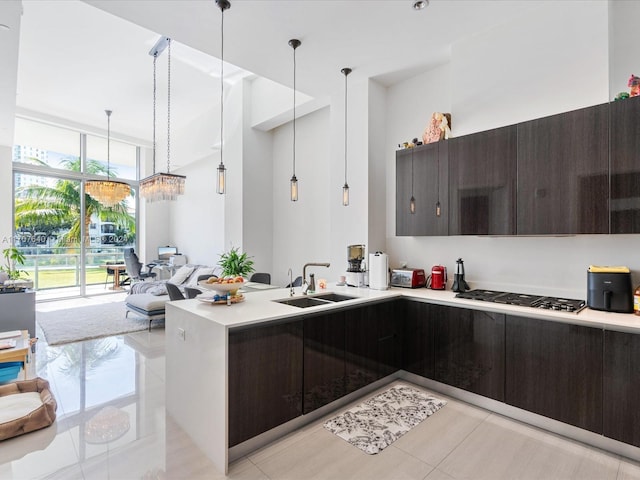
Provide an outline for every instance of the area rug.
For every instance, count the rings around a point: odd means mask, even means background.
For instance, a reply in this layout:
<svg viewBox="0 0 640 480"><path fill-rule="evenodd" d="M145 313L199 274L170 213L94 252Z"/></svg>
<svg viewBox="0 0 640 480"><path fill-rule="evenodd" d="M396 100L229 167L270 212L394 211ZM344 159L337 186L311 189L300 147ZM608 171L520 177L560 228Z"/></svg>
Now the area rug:
<svg viewBox="0 0 640 480"><path fill-rule="evenodd" d="M149 321L130 313L129 318L125 317L126 313L124 302L114 302L112 303L100 304L93 306L86 306L47 312L37 312L36 320L43 332L46 342L50 345L56 345L98 338L144 330L149 327ZM164 327L164 320L153 320L151 328Z"/></svg>
<svg viewBox="0 0 640 480"><path fill-rule="evenodd" d="M438 399L424 392L405 385L397 385L363 402L324 423L325 428L368 454L377 454L392 443L445 405L446 401Z"/></svg>

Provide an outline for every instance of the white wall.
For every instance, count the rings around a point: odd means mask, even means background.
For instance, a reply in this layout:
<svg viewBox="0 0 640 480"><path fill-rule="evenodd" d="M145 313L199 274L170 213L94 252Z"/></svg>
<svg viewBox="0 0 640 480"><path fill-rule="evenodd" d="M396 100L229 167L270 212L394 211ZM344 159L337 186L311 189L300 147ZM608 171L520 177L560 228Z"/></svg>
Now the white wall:
<svg viewBox="0 0 640 480"><path fill-rule="evenodd" d="M525 17L466 39L453 45L451 61L452 103L451 107L456 135L462 135L567 111L608 101L608 5L606 1L578 0L569 2L549 2L539 9L529 12Z"/></svg>
<svg viewBox="0 0 640 480"><path fill-rule="evenodd" d="M253 257L255 271L272 273L273 269L273 221L274 215L273 202L273 141L270 133L260 131L252 127L247 119L251 118L254 96L252 92L255 83L245 79L243 87L245 92L243 106L245 119L243 134L243 176L242 189L243 199L242 222L243 237L242 244L243 250Z"/></svg>
<svg viewBox="0 0 640 480"><path fill-rule="evenodd" d="M608 101L609 92L607 42L609 20L606 2L576 2L551 4L518 22L493 29L454 45L450 66L442 66L389 88L387 100L387 249L394 267L403 261L412 266L428 269L435 264L444 264L453 274L456 259L461 256L465 262L467 278L472 288L488 288L586 298L586 271L589 264L626 265L636 272L633 284L640 282L640 258L636 252L640 235L590 235L567 237L395 237L395 149L398 143L418 135L433 111L451 111L454 136ZM612 8L624 10L624 22L612 22L617 38L626 38L640 19L637 8L630 8L629 2L614 2ZM615 58L623 58L626 69L630 58L637 58L632 42L621 42L616 47Z"/></svg>
<svg viewBox="0 0 640 480"><path fill-rule="evenodd" d="M640 1L623 1L617 0L610 3L610 62L610 83L609 100L614 99L619 92L629 92L628 80L632 73L640 77L640 64L634 48L637 44L637 27L640 16Z"/></svg>
<svg viewBox="0 0 640 480"><path fill-rule="evenodd" d="M302 273L303 264L310 262L330 262L335 263L330 254L334 240L330 234L330 212L331 191L335 192L330 183L330 108L325 108L311 114L296 119L296 174L299 185L299 201L290 202L289 185L293 167L292 161L293 141L291 122L273 130L273 238L274 252L273 257L272 284L284 285L288 283L287 270L292 267L294 278ZM317 273L316 278L331 278L325 268L313 270Z"/></svg>

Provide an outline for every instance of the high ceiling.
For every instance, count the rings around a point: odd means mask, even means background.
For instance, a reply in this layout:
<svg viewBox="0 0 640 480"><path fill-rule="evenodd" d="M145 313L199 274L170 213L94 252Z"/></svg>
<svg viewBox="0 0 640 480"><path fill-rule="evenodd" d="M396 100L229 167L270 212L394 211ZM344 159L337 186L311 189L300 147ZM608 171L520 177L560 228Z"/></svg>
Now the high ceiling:
<svg viewBox="0 0 640 480"><path fill-rule="evenodd" d="M100 128L105 126L104 108L112 108L112 131L148 141L151 137L152 59L148 52L161 34L173 38L172 54L171 115L172 128L179 128L219 103L220 11L212 0L24 0L21 22L17 92L18 111L33 111ZM413 0L231 0L231 8L225 12L225 60L247 71L225 69L236 79L251 72L288 86L292 86L292 50L288 45L288 39L299 38L303 45L296 51L298 91L320 98L340 89L344 82L340 69L346 66L353 68L349 83L372 77L386 86L448 61L455 42L527 13L542 2L523 0L432 0L424 10L414 11ZM166 121L166 67L166 51L158 60L159 125ZM0 24L3 20L4 7L0 6Z"/></svg>

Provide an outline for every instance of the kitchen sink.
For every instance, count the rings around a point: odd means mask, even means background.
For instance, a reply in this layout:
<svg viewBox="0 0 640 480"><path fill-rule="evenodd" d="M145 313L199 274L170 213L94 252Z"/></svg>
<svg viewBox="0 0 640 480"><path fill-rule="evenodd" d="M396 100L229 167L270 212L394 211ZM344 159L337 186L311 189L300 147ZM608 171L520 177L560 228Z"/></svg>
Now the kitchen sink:
<svg viewBox="0 0 640 480"><path fill-rule="evenodd" d="M355 299L358 298L353 296L345 295L334 293L328 293L324 294L315 295L311 298L317 298L333 302L338 302Z"/></svg>
<svg viewBox="0 0 640 480"><path fill-rule="evenodd" d="M278 303L294 306L301 308L313 307L314 306L327 305L333 303L326 300L323 300L312 297L297 297L293 298L278 300L273 300Z"/></svg>
<svg viewBox="0 0 640 480"><path fill-rule="evenodd" d="M332 303L344 301L359 298L351 296L332 293L327 293L325 294L316 295L305 297L298 297L278 300L274 300L275 302L302 308L324 305L328 305Z"/></svg>

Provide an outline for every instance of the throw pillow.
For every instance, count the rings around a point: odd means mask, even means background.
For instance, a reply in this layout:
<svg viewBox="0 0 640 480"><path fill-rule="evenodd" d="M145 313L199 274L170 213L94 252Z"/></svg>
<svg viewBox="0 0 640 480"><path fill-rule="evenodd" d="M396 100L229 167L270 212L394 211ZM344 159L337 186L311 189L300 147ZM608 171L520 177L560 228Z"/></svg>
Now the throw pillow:
<svg viewBox="0 0 640 480"><path fill-rule="evenodd" d="M168 282L176 285L180 285L190 276L194 269L194 267L185 265L178 269L172 277L168 281Z"/></svg>

